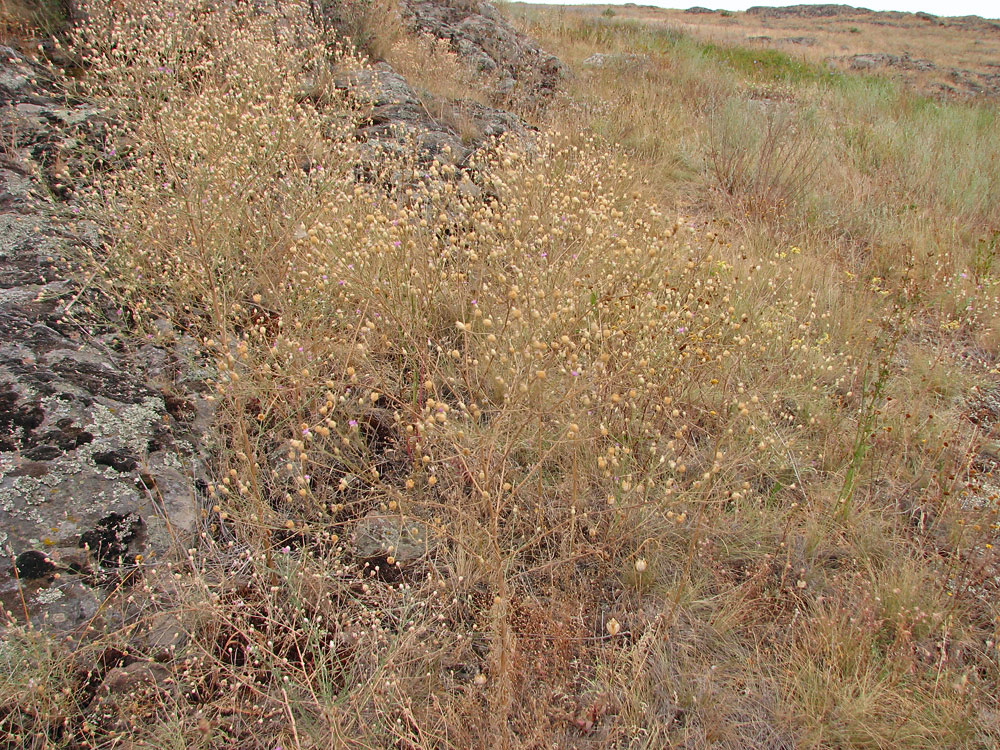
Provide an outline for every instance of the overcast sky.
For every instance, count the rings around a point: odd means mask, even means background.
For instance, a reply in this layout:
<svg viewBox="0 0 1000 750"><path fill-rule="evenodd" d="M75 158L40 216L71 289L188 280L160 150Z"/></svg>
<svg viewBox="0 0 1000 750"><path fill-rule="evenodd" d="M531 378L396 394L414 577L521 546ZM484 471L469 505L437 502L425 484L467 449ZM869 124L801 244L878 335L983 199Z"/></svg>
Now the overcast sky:
<svg viewBox="0 0 1000 750"><path fill-rule="evenodd" d="M987 18L1000 18L1000 0L860 0L853 2L843 2L846 4L863 7L873 10L893 10L913 12L922 11L944 16L978 15ZM653 5L669 8L686 8L696 4L713 9L742 10L755 5L780 6L799 4L824 4L824 0L811 1L807 0L789 0L789 2L778 2L769 0L635 0L638 5ZM558 4L625 4L616 0L561 0ZM521 0L525 2L536 2L539 0Z"/></svg>

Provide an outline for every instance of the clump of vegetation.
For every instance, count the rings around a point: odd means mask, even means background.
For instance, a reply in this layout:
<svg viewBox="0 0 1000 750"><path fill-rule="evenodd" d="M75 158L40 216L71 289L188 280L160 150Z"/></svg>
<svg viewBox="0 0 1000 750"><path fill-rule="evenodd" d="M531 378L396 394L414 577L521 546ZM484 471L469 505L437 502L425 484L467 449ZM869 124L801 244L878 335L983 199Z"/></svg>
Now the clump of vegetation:
<svg viewBox="0 0 1000 750"><path fill-rule="evenodd" d="M723 191L739 200L739 210L749 215L765 216L780 214L787 207L801 202L808 194L818 173L823 170L826 155L822 148L822 136L806 117L758 102L733 100L714 114L709 132L710 144L708 155L709 168Z"/></svg>
<svg viewBox="0 0 1000 750"><path fill-rule="evenodd" d="M73 4L68 0L3 0L0 4L0 31L5 39L16 42L21 39L31 36L44 38L64 34L73 18Z"/></svg>
<svg viewBox="0 0 1000 750"><path fill-rule="evenodd" d="M651 35L640 28L536 22L530 30L572 64L590 51L650 53L649 66L583 74L533 143L497 142L466 171L386 153L358 175L357 107L333 80L364 63L326 39L305 2L265 8L166 0L141 13L93 0L79 41L88 61L87 93L113 113L117 171L94 176L92 207L112 239L88 266L139 329L165 337L193 334L215 366L214 467L201 537L174 560L145 566L143 584L120 603L122 627L86 644L76 662L104 665L77 673L57 644L26 631L5 642L0 680L0 728L25 746L104 747L124 737L140 747L356 747L707 746L990 746L999 734L990 717L996 688L995 491L982 468L999 420L985 394L992 374L970 354L998 319L989 236L997 174L971 166L973 153L995 158L995 121L971 108L926 106L897 90L862 81L867 100L810 76L763 80L678 35ZM133 636L165 615L184 636L161 668ZM108 671L146 663L145 691L134 697L95 693ZM912 123L922 123L922 160L912 151Z"/></svg>
<svg viewBox="0 0 1000 750"><path fill-rule="evenodd" d="M310 0L310 11L315 22L323 28L340 35L360 53L375 61L384 60L403 34L403 26L395 0Z"/></svg>
<svg viewBox="0 0 1000 750"><path fill-rule="evenodd" d="M465 110L469 102L488 106L490 102L489 92L482 75L474 71L451 48L450 41L423 34L401 36L394 45L387 58L393 69L403 75L418 97L426 113L435 120L453 128L468 144L482 138L482 132Z"/></svg>

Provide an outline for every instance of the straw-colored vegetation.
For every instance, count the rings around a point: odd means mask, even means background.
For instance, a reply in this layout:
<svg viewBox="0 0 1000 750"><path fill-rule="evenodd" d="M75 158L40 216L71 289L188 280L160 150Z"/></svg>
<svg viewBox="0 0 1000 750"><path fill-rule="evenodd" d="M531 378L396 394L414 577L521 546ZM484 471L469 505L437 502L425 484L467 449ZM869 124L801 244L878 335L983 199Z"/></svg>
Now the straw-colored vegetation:
<svg viewBox="0 0 1000 750"><path fill-rule="evenodd" d="M953 69L968 73L989 74L994 71L1000 45L997 21L973 17L941 18L915 13L875 13L841 4L831 16L818 13L728 13L724 11L697 13L642 4L590 5L565 10L575 19L586 18L593 20L610 19L616 22L637 22L649 28L672 29L701 42L727 47L740 47L757 56L779 52L792 58L818 64L829 64L840 70L850 69L852 56L889 54L913 63L874 68L874 73L904 80L912 87L928 93L956 89L956 80L949 75ZM523 5L510 3L511 13L523 14Z"/></svg>
<svg viewBox="0 0 1000 750"><path fill-rule="evenodd" d="M366 108L333 88L336 73L365 63L323 39L306 3L284 2L269 11L168 0L135 12L95 0L77 40L90 59L84 89L116 116L117 169L94 177L90 204L113 238L87 269L139 330L164 338L193 333L215 365L215 462L202 535L170 562L150 563L119 628L67 654L45 635L11 627L0 649L0 730L18 747L462 748L605 747L993 747L998 741L996 502L998 307L995 259L1000 221L1000 125L991 106L933 103L885 81L834 74L805 62L703 44L675 33L539 11L518 22L575 71L530 148L512 142L481 151L472 173L384 159L377 179L358 182L353 124ZM75 668L127 643L136 627L168 612L190 637L165 665L171 676L140 695L93 701ZM359 532L375 523L400 537L392 554L362 562L353 552ZM384 54L413 57L468 75L438 46L409 39ZM596 51L642 55L595 71L580 64Z"/></svg>

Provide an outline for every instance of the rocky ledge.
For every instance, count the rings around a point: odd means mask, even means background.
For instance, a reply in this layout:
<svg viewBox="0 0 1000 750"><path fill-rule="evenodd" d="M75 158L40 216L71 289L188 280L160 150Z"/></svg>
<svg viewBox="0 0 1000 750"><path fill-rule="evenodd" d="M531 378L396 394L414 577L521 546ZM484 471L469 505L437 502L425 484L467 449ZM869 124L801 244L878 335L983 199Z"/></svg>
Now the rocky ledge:
<svg viewBox="0 0 1000 750"><path fill-rule="evenodd" d="M184 395L194 384L181 347L165 348L152 343L123 340L117 332L123 311L97 304L77 282L71 266L84 246L100 253L101 238L98 226L74 219L79 211L68 183L80 139L101 140L106 125L99 112L81 103L68 103L43 69L10 48L0 47L0 122L6 147L0 155L0 549L0 597L8 622L28 619L57 631L72 631L98 622L107 588L136 576L194 531L199 517L198 492L202 462L196 437L205 427L198 397Z"/></svg>
<svg viewBox="0 0 1000 750"><path fill-rule="evenodd" d="M520 118L505 111L467 100L456 100L448 103L454 114L463 118L471 126L472 136L462 135L455 126L441 118L433 117L404 78L385 63L380 63L371 68L340 75L334 84L367 108L355 135L367 147L363 149L363 158L373 165L383 160L386 153L399 155L414 151L417 161L424 163L433 161L465 167L472 153L495 138L507 133L522 138L531 128Z"/></svg>

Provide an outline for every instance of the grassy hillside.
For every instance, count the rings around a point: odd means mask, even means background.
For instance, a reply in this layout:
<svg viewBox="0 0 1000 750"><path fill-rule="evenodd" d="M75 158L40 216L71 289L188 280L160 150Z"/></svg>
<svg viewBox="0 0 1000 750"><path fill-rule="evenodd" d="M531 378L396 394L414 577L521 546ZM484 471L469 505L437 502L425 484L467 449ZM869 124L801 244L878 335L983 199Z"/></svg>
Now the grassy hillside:
<svg viewBox="0 0 1000 750"><path fill-rule="evenodd" d="M842 5L804 5L775 8L757 7L754 12L709 11L705 9L671 10L642 4L575 6L564 11L569 17L640 24L651 29L673 29L700 41L765 54L776 50L795 58L829 66L838 70L866 69L879 76L892 77L924 93L939 95L998 94L995 63L1000 50L1000 21L970 16L954 18L937 17L924 13L878 12ZM529 6L511 2L511 13L522 16Z"/></svg>
<svg viewBox="0 0 1000 750"><path fill-rule="evenodd" d="M167 0L139 14L96 0L77 42L90 58L82 91L115 113L116 169L89 175L93 216L110 228L110 247L86 259L86 274L141 332L167 341L191 333L214 365L215 459L201 538L181 545L175 560L150 562L139 585L108 601L122 625L69 653L46 635L11 626L0 649L0 729L15 747L466 748L476 747L989 748L1000 742L996 563L1000 313L996 257L1000 236L1000 125L994 103L931 100L893 81L832 70L808 60L700 40L671 29L547 9L508 8L516 23L572 69L562 97L536 118L538 139L481 150L471 176L388 153L359 181L354 127L369 106L334 85L338 75L369 63L323 39L305 3L283 3L263 15ZM421 84L429 107L475 82L455 56L395 29L392 7L373 3L358 34ZM117 652L147 664L152 653L132 645L140 628L165 618L181 637L136 694L93 695L86 669Z"/></svg>

